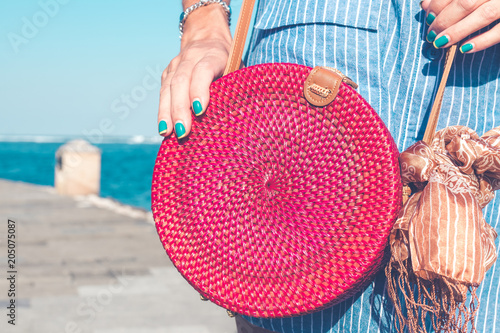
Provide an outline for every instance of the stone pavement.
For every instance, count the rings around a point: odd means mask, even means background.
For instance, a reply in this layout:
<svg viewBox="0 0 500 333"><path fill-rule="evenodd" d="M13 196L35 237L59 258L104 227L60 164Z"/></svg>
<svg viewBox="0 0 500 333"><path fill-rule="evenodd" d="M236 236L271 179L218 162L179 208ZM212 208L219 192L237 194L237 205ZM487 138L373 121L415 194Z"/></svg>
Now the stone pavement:
<svg viewBox="0 0 500 333"><path fill-rule="evenodd" d="M114 209L94 198L78 200L56 194L53 188L0 179L0 332L31 333L182 333L236 333L234 319L228 317L225 310L209 302L200 301L199 296L180 275L170 262L158 238L151 216L138 210L131 214L129 209ZM7 323L9 282L7 278L7 218L14 220L16 225L16 326Z"/></svg>

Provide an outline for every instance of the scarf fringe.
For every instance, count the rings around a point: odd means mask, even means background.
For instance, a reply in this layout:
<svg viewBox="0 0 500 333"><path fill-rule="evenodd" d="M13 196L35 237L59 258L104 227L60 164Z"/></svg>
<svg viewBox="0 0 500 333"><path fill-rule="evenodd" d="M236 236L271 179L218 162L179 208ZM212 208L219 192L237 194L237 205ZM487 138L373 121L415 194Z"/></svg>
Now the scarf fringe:
<svg viewBox="0 0 500 333"><path fill-rule="evenodd" d="M465 333L470 326L470 332L477 332L475 325L475 318L480 303L476 294L477 286L466 286L462 284L455 284L445 279L439 278L429 281L415 275L409 259L403 260L398 260L393 256L386 267L385 272L387 279L387 290L395 309L395 325L399 333L407 332L414 333L428 333L427 327L431 321L434 332L448 332ZM470 303L466 306L468 290L471 294Z"/></svg>

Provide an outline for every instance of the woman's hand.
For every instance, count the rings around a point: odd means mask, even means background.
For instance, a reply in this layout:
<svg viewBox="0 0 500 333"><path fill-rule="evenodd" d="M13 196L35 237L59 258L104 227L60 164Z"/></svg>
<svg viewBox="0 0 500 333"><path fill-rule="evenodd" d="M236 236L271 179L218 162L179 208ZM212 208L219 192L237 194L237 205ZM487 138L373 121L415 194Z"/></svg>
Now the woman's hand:
<svg viewBox="0 0 500 333"><path fill-rule="evenodd" d="M203 114L207 107L209 100L209 87L213 80L222 75L228 58L231 42L231 36L228 25L227 15L220 5L210 5L198 9L191 13L185 22L180 52L170 63L163 73L158 116L158 127L160 135L167 136L174 130L178 138L182 138L188 135L191 129L191 107L196 116Z"/></svg>
<svg viewBox="0 0 500 333"><path fill-rule="evenodd" d="M447 47L457 43L471 34L491 24L500 18L500 0L425 0L421 2L421 7L427 12L427 17L426 21L430 26L428 30L427 41L432 42L436 48ZM489 30L462 43L460 49L462 53L471 53L483 50L496 44L500 43L500 23Z"/></svg>

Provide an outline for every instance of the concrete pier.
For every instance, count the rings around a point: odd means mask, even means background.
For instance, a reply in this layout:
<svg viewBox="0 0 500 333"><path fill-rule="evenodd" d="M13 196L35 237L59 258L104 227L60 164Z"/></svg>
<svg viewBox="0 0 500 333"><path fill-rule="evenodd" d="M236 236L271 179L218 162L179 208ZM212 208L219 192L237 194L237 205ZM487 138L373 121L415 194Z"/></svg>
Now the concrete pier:
<svg viewBox="0 0 500 333"><path fill-rule="evenodd" d="M57 162L55 172L55 188L58 193L71 196L80 195L99 194L100 188L101 158L101 151L96 147L84 140L79 139L68 142L59 148L56 153L56 158Z"/></svg>
<svg viewBox="0 0 500 333"><path fill-rule="evenodd" d="M199 296L180 275L170 262L158 238L151 216L145 212L115 209L109 205L98 205L95 198L86 197L72 198L57 194L54 188L1 180L0 182L0 332L53 333L65 332L98 333L236 333L234 319L228 317L225 310L209 302L200 301ZM10 298L6 295L10 285L7 279L7 224L8 218L16 222L16 326L8 324L7 308Z"/></svg>

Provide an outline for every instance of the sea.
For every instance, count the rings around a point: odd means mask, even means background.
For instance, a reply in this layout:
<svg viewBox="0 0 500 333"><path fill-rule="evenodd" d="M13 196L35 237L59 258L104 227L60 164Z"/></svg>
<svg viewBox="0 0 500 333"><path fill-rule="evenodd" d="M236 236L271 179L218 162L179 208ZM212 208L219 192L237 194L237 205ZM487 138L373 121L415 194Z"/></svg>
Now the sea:
<svg viewBox="0 0 500 333"><path fill-rule="evenodd" d="M151 207L151 187L152 177L156 156L161 143L161 137L155 138L147 138L140 136L126 138L105 138L100 144L93 144L102 150L100 196L106 198L114 199L120 203L149 211ZM39 185L54 186L54 180L56 160L55 155L58 148L72 138L34 137L0 137L0 178L16 181L20 181Z"/></svg>

